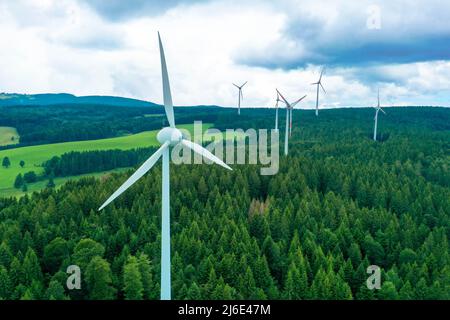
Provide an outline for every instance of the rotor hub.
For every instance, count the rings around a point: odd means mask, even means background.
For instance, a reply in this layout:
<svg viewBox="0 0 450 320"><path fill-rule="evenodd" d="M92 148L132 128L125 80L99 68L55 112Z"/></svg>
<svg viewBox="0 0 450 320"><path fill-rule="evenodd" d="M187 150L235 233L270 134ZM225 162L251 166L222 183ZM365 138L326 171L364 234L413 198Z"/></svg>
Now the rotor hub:
<svg viewBox="0 0 450 320"><path fill-rule="evenodd" d="M179 143L183 138L182 132L179 129L170 127L166 127L164 128L158 132L157 136L157 140L162 144L169 142L170 145L173 146Z"/></svg>

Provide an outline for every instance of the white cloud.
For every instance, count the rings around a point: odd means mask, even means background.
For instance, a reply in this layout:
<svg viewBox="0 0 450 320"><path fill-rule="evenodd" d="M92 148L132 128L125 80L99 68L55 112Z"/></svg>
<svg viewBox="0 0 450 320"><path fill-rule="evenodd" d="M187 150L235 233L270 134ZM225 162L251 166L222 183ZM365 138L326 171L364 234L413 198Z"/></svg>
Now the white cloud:
<svg viewBox="0 0 450 320"><path fill-rule="evenodd" d="M234 1L220 1L179 4L158 15L114 21L105 19L85 3L68 0L13 1L0 0L0 36L3 40L0 45L0 91L33 93L48 92L66 92L82 95L119 95L158 102L162 102L159 56L156 31L162 31L175 105L213 104L231 106L236 105L237 91L230 83L249 81L244 91L244 106L273 106L276 87L292 100L304 94L309 94L302 107L314 107L315 88L309 84L317 80L319 65L307 65L285 70L238 64L239 56L275 54L273 58L295 56L300 50L307 50L305 44L286 34L286 28L293 25L299 17L292 13L292 2L286 2L275 9L271 4L252 1L244 5ZM375 99L375 87L380 85L387 101L417 104L450 104L444 100L449 96L450 62L438 61L370 67L366 70L359 67L330 67L323 81L328 94L320 96L323 106L372 105ZM303 31L313 33L318 31L312 27ZM314 2L307 2L312 11L315 7ZM337 15L334 11L328 11L327 16ZM434 88L439 88L439 94L433 94ZM360 73L367 73L367 78L362 77Z"/></svg>

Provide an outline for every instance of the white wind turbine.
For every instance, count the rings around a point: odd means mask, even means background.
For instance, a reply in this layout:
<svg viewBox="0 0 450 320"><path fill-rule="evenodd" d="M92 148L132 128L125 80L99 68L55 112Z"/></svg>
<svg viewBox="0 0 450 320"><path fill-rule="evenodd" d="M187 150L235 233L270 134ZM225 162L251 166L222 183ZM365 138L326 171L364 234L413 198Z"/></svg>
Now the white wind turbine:
<svg viewBox="0 0 450 320"><path fill-rule="evenodd" d="M317 117L318 116L319 98L319 86L321 87L325 94L326 92L324 88L321 81L322 79L323 73L325 69L326 68L323 68L320 74L319 80L317 82L310 84L313 85L317 85L316 103L316 109L315 113Z"/></svg>
<svg viewBox="0 0 450 320"><path fill-rule="evenodd" d="M240 109L241 103L241 99L243 100L242 88L247 84L247 81L240 86L237 85L233 83L233 84L237 89L238 87L239 92L238 99L238 113L240 116Z"/></svg>
<svg viewBox="0 0 450 320"><path fill-rule="evenodd" d="M232 169L218 158L206 149L199 145L183 138L181 131L175 127L175 123L173 107L170 87L163 47L159 33L158 34L162 75L162 80L164 103L165 112L170 126L162 129L157 135L157 139L162 146L134 172L132 176L121 185L106 201L99 209L99 212L125 191L153 167L162 155L162 204L161 251L161 300L171 300L171 279L170 246L170 187L169 164L170 158L169 151L171 147L182 144L196 153L230 170Z"/></svg>
<svg viewBox="0 0 450 320"><path fill-rule="evenodd" d="M280 100L279 97L279 93L277 92L276 104L275 106L276 110L275 125L275 130L278 131L278 119L279 119L278 115L279 111L278 112L279 106L279 102L283 100Z"/></svg>
<svg viewBox="0 0 450 320"><path fill-rule="evenodd" d="M375 107L376 111L374 120L375 122L374 127L374 131L373 140L376 141L377 141L377 127L378 115L379 111L381 111L385 114L387 113L381 108L380 103L379 88L378 90L378 100L377 107Z"/></svg>
<svg viewBox="0 0 450 320"><path fill-rule="evenodd" d="M284 153L287 157L288 153L288 141L290 128L292 127L292 118L291 120L292 113L292 109L301 101L306 97L306 95L296 101L292 103L289 103L280 92L276 89L277 92L282 99L286 105L286 121L285 136L285 140Z"/></svg>

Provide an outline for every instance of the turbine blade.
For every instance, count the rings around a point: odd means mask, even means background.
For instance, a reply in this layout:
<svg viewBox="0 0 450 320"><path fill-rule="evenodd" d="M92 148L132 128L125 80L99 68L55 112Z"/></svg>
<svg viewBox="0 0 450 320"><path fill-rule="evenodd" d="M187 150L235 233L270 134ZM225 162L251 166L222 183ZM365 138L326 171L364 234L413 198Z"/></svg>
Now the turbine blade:
<svg viewBox="0 0 450 320"><path fill-rule="evenodd" d="M308 95L304 95L304 96L293 103L292 102L291 107L294 107Z"/></svg>
<svg viewBox="0 0 450 320"><path fill-rule="evenodd" d="M240 89L239 92L240 92L241 100L244 100L243 93L242 94L242 89Z"/></svg>
<svg viewBox="0 0 450 320"><path fill-rule="evenodd" d="M324 92L325 94L326 92L322 84L320 83L319 83L321 87Z"/></svg>
<svg viewBox="0 0 450 320"><path fill-rule="evenodd" d="M167 68L164 51L161 39L159 32L158 33L159 44L160 52L161 66L162 74L163 94L165 111L170 127L175 127L175 123L172 98Z"/></svg>
<svg viewBox="0 0 450 320"><path fill-rule="evenodd" d="M284 102L286 105L288 109L290 106L290 105L284 97L278 90L277 88L276 90L277 92Z"/></svg>
<svg viewBox="0 0 450 320"><path fill-rule="evenodd" d="M169 142L165 142L152 156L148 159L124 182L105 202L98 210L100 211L108 205L125 191L151 169L161 156L164 150L169 147Z"/></svg>
<svg viewBox="0 0 450 320"><path fill-rule="evenodd" d="M233 83L232 83L236 88L240 89L241 88L237 85Z"/></svg>
<svg viewBox="0 0 450 320"><path fill-rule="evenodd" d="M383 112L385 114L387 113L380 107L379 110Z"/></svg>
<svg viewBox="0 0 450 320"><path fill-rule="evenodd" d="M325 71L325 67L323 67L321 71L319 81L318 81L320 84L324 71Z"/></svg>
<svg viewBox="0 0 450 320"><path fill-rule="evenodd" d="M229 170L233 170L231 168L220 159L213 154L205 148L200 145L188 140L184 139L180 142L192 150L196 153L204 157Z"/></svg>
<svg viewBox="0 0 450 320"><path fill-rule="evenodd" d="M380 107L380 101L379 88L378 91L378 107Z"/></svg>
<svg viewBox="0 0 450 320"><path fill-rule="evenodd" d="M248 81L247 81L241 85L240 88L242 88L246 85Z"/></svg>

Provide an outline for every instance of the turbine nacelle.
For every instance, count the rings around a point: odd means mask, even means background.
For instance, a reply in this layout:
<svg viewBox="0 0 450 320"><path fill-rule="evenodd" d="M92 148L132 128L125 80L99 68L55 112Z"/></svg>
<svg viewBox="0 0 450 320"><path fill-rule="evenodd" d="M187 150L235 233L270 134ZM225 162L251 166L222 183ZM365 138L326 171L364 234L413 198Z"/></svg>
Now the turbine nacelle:
<svg viewBox="0 0 450 320"><path fill-rule="evenodd" d="M159 131L157 135L157 139L161 145L167 142L168 142L170 146L174 146L181 142L183 139L183 135L181 131L179 129L171 127L166 127Z"/></svg>

